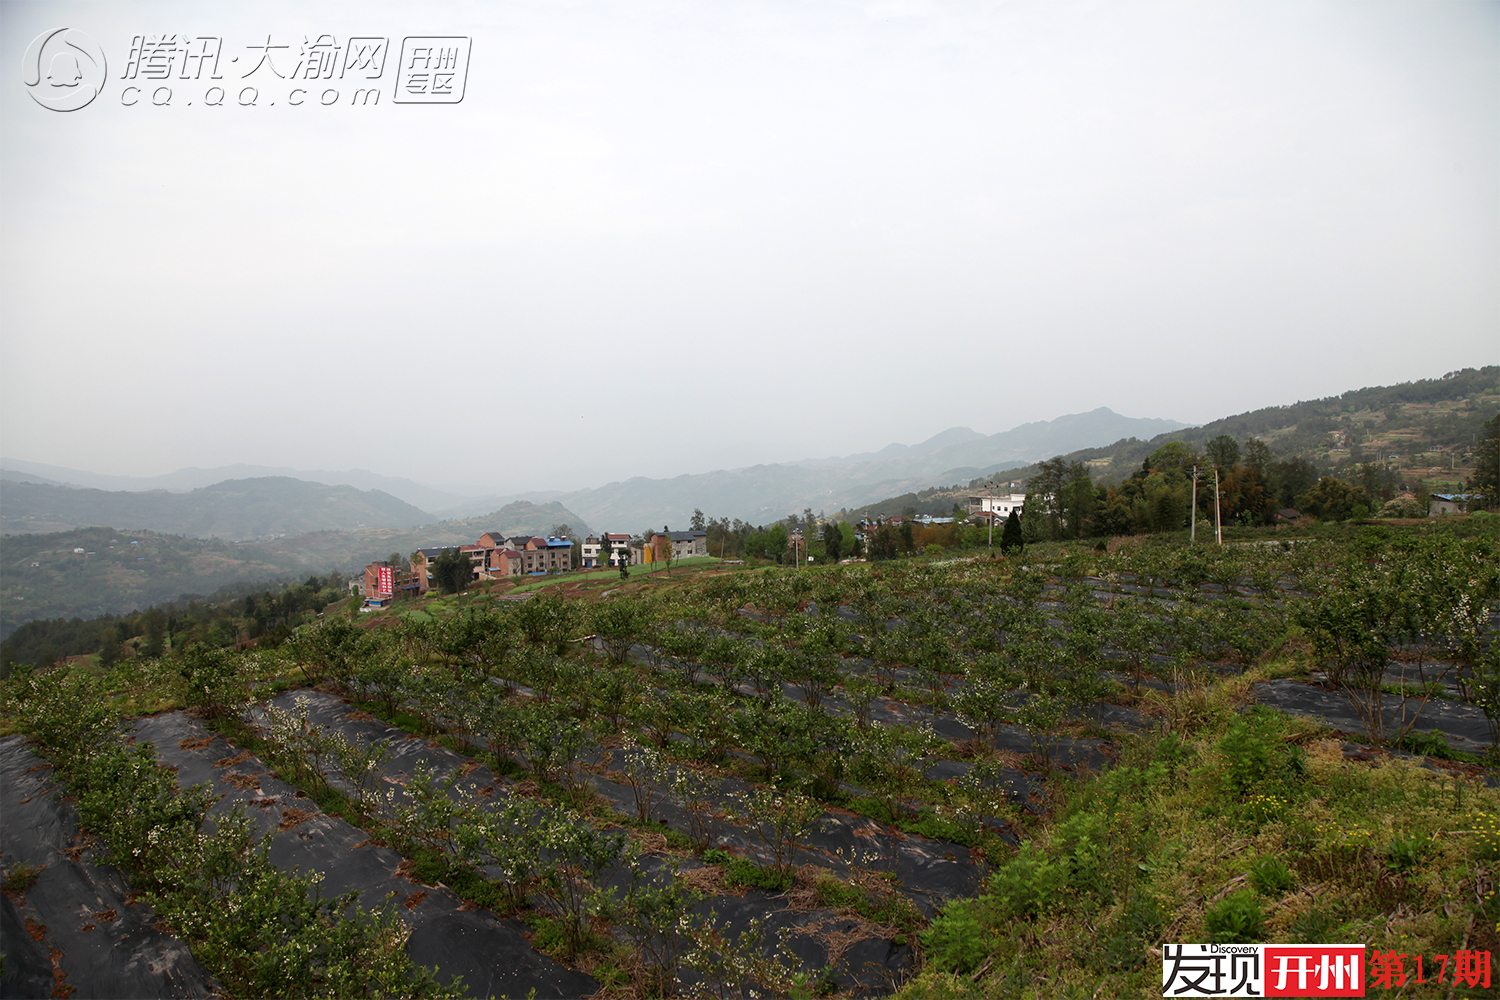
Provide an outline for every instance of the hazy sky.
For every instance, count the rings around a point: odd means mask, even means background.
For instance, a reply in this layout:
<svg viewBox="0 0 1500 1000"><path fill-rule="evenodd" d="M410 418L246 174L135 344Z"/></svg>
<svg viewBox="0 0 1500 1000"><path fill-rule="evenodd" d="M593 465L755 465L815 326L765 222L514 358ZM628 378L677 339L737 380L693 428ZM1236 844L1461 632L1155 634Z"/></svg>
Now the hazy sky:
<svg viewBox="0 0 1500 1000"><path fill-rule="evenodd" d="M631 475L663 476L913 443L956 424L986 433L1096 407L1190 421L1500 361L1500 5L1465 3L623 3L2 4L0 29L0 453L13 458L129 475L241 462L377 472L504 492L597 485ZM109 67L100 96L68 114L43 108L26 86L28 45L62 26L92 37ZM394 103L405 38L470 38L462 102ZM131 60L134 36L220 40L219 69L147 80L152 63ZM355 80L349 38L388 38L381 79ZM293 83L321 36L331 36L344 77ZM383 88L379 106L350 106L358 86Z"/></svg>

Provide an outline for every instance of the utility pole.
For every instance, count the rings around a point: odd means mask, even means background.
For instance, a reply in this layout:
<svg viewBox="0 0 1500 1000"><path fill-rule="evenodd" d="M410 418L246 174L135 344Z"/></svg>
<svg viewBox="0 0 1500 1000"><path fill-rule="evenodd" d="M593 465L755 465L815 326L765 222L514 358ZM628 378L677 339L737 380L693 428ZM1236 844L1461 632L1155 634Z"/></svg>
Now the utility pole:
<svg viewBox="0 0 1500 1000"><path fill-rule="evenodd" d="M1196 538L1196 482L1198 471L1198 467L1194 464L1192 476L1192 504L1190 520L1190 542L1195 544Z"/></svg>
<svg viewBox="0 0 1500 1000"><path fill-rule="evenodd" d="M1222 532L1220 514L1219 474L1217 466L1215 468L1215 524L1216 544L1222 546Z"/></svg>
<svg viewBox="0 0 1500 1000"><path fill-rule="evenodd" d="M986 483L986 493L990 495L989 526L989 548L993 550L993 523L996 511L993 503L994 483Z"/></svg>

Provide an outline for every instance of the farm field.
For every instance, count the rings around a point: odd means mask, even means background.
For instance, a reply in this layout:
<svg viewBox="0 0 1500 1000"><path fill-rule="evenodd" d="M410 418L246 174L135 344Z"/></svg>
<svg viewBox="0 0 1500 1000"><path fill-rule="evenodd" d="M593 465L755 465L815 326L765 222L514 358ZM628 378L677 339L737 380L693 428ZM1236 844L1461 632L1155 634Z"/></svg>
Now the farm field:
<svg viewBox="0 0 1500 1000"><path fill-rule="evenodd" d="M3 688L4 906L7 995L95 994L492 996L1159 996L1163 942L1352 942L1416 956L1495 951L1500 910L1492 891L1500 845L1497 533L1486 519L1257 545L1136 544L1111 552L1053 544L1018 555L803 569L656 574L583 591L563 580L521 602L478 591L374 616L330 616L273 650L191 649L178 657L15 677ZM1400 996L1448 996L1453 981L1409 986Z"/></svg>

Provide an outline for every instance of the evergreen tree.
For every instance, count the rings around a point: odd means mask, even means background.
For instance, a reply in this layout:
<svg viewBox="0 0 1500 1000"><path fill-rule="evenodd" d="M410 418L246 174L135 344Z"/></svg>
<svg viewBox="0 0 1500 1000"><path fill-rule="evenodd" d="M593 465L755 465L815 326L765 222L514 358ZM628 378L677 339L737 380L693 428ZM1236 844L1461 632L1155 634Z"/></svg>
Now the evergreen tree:
<svg viewBox="0 0 1500 1000"><path fill-rule="evenodd" d="M1024 541L1020 518L1017 510L1013 508L1006 520L1002 531L1001 544L1001 551L1007 553L1014 551L1019 551L1024 548Z"/></svg>
<svg viewBox="0 0 1500 1000"><path fill-rule="evenodd" d="M473 571L470 559L457 548L450 548L444 550L432 564L430 575L444 594L455 593L466 588L472 578Z"/></svg>
<svg viewBox="0 0 1500 1000"><path fill-rule="evenodd" d="M829 559L835 562L839 560L842 551L843 535L840 525L830 522L824 528L822 540L824 544L825 552Z"/></svg>
<svg viewBox="0 0 1500 1000"><path fill-rule="evenodd" d="M1475 452L1475 467L1469 482L1469 489L1477 495L1469 509L1495 509L1500 506L1500 413L1484 423L1484 436L1479 442Z"/></svg>
<svg viewBox="0 0 1500 1000"><path fill-rule="evenodd" d="M868 551L871 559L878 560L894 558L899 552L899 536L895 527L888 523L878 525L869 541Z"/></svg>

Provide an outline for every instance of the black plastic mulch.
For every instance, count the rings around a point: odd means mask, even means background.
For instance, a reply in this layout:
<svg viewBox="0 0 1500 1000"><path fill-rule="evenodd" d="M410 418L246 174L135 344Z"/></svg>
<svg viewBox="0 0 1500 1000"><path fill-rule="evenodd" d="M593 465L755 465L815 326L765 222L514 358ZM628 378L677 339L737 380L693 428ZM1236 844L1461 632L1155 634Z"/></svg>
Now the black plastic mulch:
<svg viewBox="0 0 1500 1000"><path fill-rule="evenodd" d="M533 949L524 935L529 929L518 921L498 918L484 909L463 909L463 902L445 887L417 885L396 871L403 858L395 851L370 844L365 832L321 811L291 785L271 775L263 763L206 730L202 723L178 711L136 721L137 739L152 744L163 763L175 767L180 787L208 782L221 798L211 814L224 814L239 802L259 828L273 835L269 857L281 869L323 873L321 889L327 896L357 890L362 907L378 907L393 893L398 913L412 931L405 947L413 962L436 969L441 980L460 975L470 996L524 996L534 990L537 997L579 997L595 992L600 986L594 979L564 966Z"/></svg>
<svg viewBox="0 0 1500 1000"><path fill-rule="evenodd" d="M8 873L20 864L42 869L34 885L22 892L6 893L3 903L4 978L0 978L0 997L52 997L58 987L72 987L74 998L206 997L216 992L215 982L180 939L155 929L156 915L146 903L135 900L120 870L95 860L94 851L79 834L76 810L59 796L63 793L53 780L51 768L28 749L23 736L0 738L0 862Z"/></svg>
<svg viewBox="0 0 1500 1000"><path fill-rule="evenodd" d="M829 808L818 818L812 831L802 837L792 863L817 865L841 877L850 877L856 868L894 873L901 891L929 918L945 901L974 895L983 874L972 859L970 849L959 844L908 834L847 810ZM772 860L762 844L751 832L721 818L714 824L714 846L765 864ZM589 785L618 811L632 816L636 809L633 789L604 775L590 774ZM653 806L650 818L663 822L677 832L689 832L689 814L682 804L667 798ZM714 778L716 804L721 806L731 795L749 790L749 783L734 777ZM612 751L602 763L613 771L623 765L623 751Z"/></svg>
<svg viewBox="0 0 1500 1000"><path fill-rule="evenodd" d="M1365 733L1364 724L1348 700L1341 692L1294 679L1280 679L1256 684L1253 689L1257 701L1293 714L1313 719L1340 731L1358 734ZM1484 712L1476 706L1434 696L1421 707L1413 727L1414 732L1440 734L1455 748L1480 753L1493 744ZM1384 699L1384 716L1388 733L1397 732L1401 714L1400 697L1387 694ZM1419 699L1409 699L1407 710L1408 718L1418 708Z"/></svg>
<svg viewBox="0 0 1500 1000"><path fill-rule="evenodd" d="M750 889L742 894L717 894L695 908L704 915L712 910L731 933L744 932L753 918L762 919L770 930L789 929L786 951L804 962L805 971L816 972L830 965L833 980L841 987L885 991L912 962L912 949L870 922L827 910L796 910L784 897ZM966 847L904 835L866 818L846 813L829 813L795 858L796 864L817 864L839 874L849 874L853 866L895 868L903 891L928 917L944 901L975 893L980 875ZM289 711L305 698L310 721L325 730L342 732L350 740L381 742L393 752L383 776L392 786L421 769L430 769L440 780L459 773L455 788L471 791L494 789L484 800L501 805L515 783L439 745L364 715L333 695L314 691L291 691L278 696L270 703ZM635 810L632 790L604 775L589 773L584 779L618 811L632 816ZM759 858L758 843L723 819L717 824L715 845L741 855ZM678 831L687 831L687 811L669 800L659 805L652 815ZM723 796L750 787L737 778L722 778L719 785ZM650 855L642 861L647 868L665 866L666 858ZM605 767L619 765L618 750L599 762ZM692 859L678 860L684 872L704 865ZM625 873L618 873L611 884L623 885Z"/></svg>

